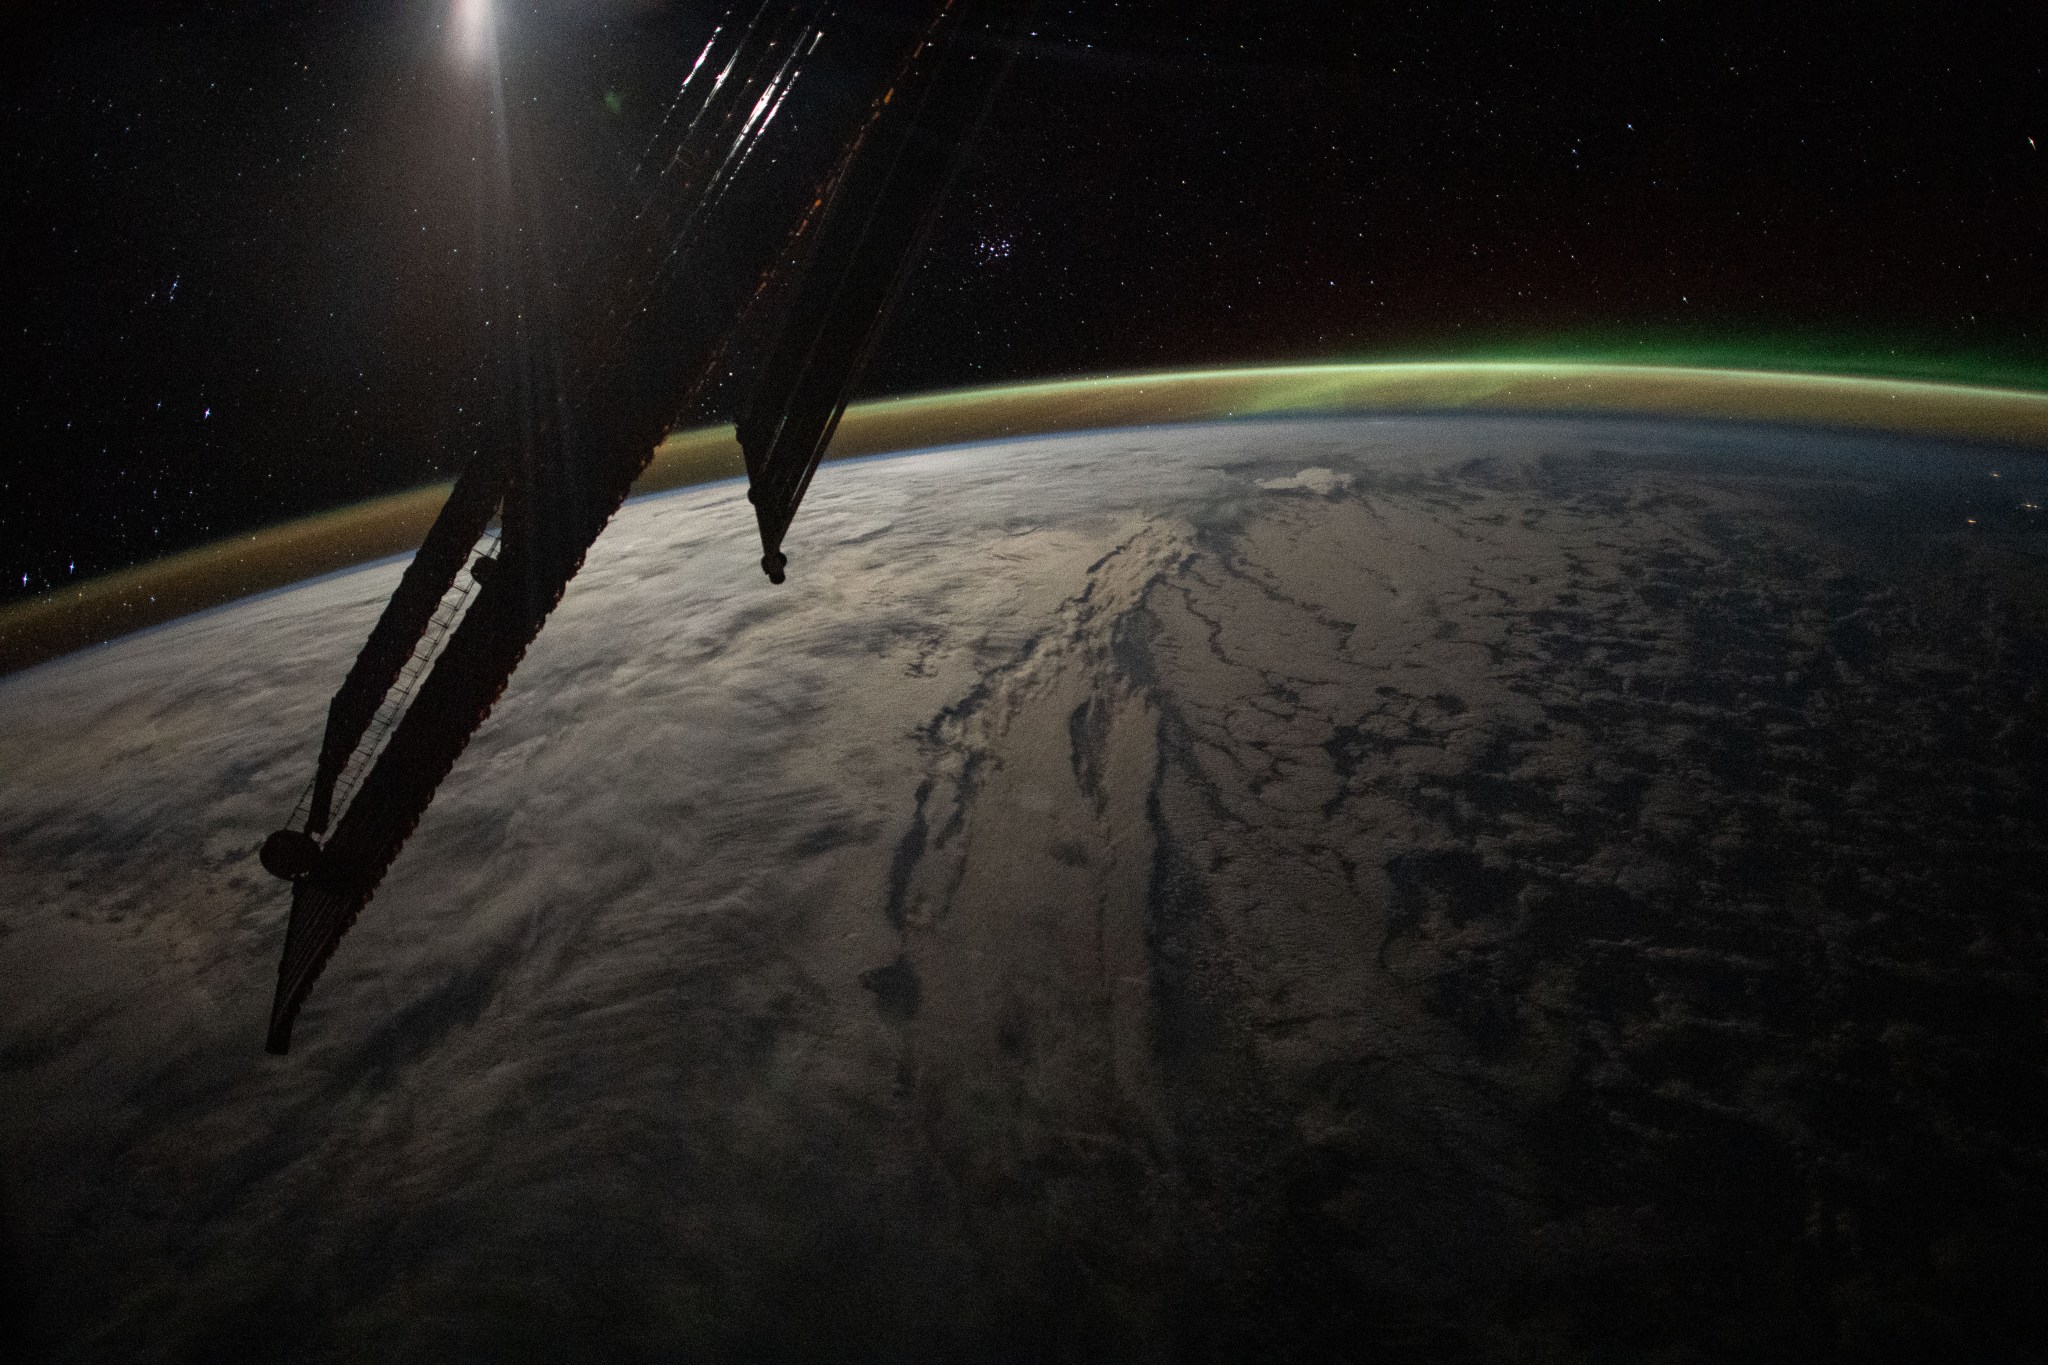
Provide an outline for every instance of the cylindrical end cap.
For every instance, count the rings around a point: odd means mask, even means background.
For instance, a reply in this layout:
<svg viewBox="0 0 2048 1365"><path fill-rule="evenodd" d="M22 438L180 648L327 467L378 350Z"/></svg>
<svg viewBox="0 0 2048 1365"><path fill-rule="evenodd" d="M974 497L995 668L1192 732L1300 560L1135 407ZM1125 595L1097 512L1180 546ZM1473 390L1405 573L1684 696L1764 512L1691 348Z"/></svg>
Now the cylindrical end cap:
<svg viewBox="0 0 2048 1365"><path fill-rule="evenodd" d="M321 845L311 835L302 831L286 828L273 832L260 847L259 859L264 869L280 879L295 881L311 872L321 854Z"/></svg>

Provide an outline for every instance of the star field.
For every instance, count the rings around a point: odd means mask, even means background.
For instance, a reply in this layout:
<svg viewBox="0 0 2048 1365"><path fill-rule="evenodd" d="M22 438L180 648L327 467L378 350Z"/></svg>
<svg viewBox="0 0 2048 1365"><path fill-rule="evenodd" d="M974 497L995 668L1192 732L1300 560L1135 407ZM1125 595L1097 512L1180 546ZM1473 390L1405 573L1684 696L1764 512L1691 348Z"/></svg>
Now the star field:
<svg viewBox="0 0 2048 1365"><path fill-rule="evenodd" d="M2022 383L2042 373L2048 296L2048 161L2040 149L2048 18L2035 6L1893 7L1809 6L1767 22L1702 5L1298 5L1270 14L1235 5L1103 2L1046 6L867 377L869 393L1164 365L1525 351L1844 364ZM229 534L447 474L488 440L504 375L492 338L514 312L477 215L480 142L450 101L441 6L383 1L333 10L270 4L99 4L16 26L6 89L8 279L18 356L6 404L14 441L0 465L0 602ZM575 209L565 253L593 250L635 156L718 11L712 4L532 1L521 12L560 60L528 99L548 103L579 163L522 169L561 181Z"/></svg>

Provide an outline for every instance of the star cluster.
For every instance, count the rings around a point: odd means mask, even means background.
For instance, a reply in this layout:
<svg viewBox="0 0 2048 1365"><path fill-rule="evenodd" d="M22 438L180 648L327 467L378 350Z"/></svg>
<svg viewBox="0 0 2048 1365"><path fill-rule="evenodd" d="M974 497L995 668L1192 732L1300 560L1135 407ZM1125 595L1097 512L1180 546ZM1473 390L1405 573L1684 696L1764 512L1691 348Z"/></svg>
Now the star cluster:
<svg viewBox="0 0 2048 1365"><path fill-rule="evenodd" d="M1851 7L1809 6L1764 24L1737 8L1669 5L1308 6L1266 23L1228 7L1068 6L1051 12L952 209L955 225L925 271L917 325L904 325L879 382L885 388L956 382L968 366L987 376L1279 358L1459 354L1516 344L1656 339L1661 350L1771 338L1771 351L1863 349L1964 368L1991 355L2038 373L2048 296L2048 165L2034 145L2048 29L2040 13L2006 6L1889 11L1881 32ZM996 240L1009 243L1002 273L985 270Z"/></svg>
<svg viewBox="0 0 2048 1365"><path fill-rule="evenodd" d="M1151 366L1545 349L1743 359L1855 351L1879 365L1942 364L1961 377L2026 378L2045 371L2039 317L2048 316L2048 125L2041 122L2048 16L2038 6L1898 7L1808 6L1766 22L1737 7L1666 4L1238 6L1102 0L1047 6L968 162L865 382L870 393ZM6 95L10 323L16 340L7 409L13 441L0 464L0 602L242 530L447 474L488 439L503 373L490 339L514 308L486 266L475 115L450 94L448 7L375 0L350 7L107 4L17 25ZM586 252L715 14L704 5L533 0L558 42L560 78L525 98L552 101L618 154L521 172L572 182Z"/></svg>

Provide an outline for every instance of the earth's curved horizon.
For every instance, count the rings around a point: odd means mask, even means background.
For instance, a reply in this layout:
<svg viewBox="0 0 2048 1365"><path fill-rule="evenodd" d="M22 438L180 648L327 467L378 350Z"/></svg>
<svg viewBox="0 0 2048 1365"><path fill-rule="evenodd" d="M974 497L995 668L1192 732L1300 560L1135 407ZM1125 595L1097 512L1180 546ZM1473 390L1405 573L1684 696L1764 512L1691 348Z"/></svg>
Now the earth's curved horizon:
<svg viewBox="0 0 2048 1365"><path fill-rule="evenodd" d="M1655 363L1525 359L1318 363L1111 374L922 393L866 401L849 407L827 458L832 461L1039 435L1065 435L1218 419L1417 412L1602 413L1885 432L2048 450L2048 392L1915 378ZM440 482L210 543L0 609L0 676L224 603L412 550L423 537L449 487ZM742 476L743 464L729 424L672 432L635 488L638 496Z"/></svg>
<svg viewBox="0 0 2048 1365"><path fill-rule="evenodd" d="M0 1204L18 1264L0 1271L58 1360L1600 1361L2030 1361L2048 1355L2048 883L2048 457L1932 436L1695 419L1457 412L1156 426L936 450L844 467L812 487L786 587L759 575L743 489L720 482L625 506L312 995L286 1059L261 1047L289 897L255 853L309 777L329 697L401 570L386 562L266 594L0 678Z"/></svg>

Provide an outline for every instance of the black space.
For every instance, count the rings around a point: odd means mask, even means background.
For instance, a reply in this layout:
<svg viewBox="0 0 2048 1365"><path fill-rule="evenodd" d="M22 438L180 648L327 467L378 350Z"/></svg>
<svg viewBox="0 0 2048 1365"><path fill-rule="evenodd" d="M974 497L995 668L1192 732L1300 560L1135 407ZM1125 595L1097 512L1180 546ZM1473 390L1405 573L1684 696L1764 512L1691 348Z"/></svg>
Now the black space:
<svg viewBox="0 0 2048 1365"><path fill-rule="evenodd" d="M1103 3L1048 6L866 380L874 393L1120 369L1324 358L1463 354L1506 345L1613 354L1642 341L1762 364L1812 354L1888 356L1967 377L2027 381L2048 369L2039 323L2048 307L2048 10L2036 3L1799 5L1774 11L1712 3L1296 5ZM490 379L474 265L461 252L480 236L450 128L432 120L445 69L436 0L313 6L282 0L10 6L6 35L6 296L18 339L6 403L11 439L0 473L0 602L229 534L450 473L484 436ZM598 195L642 144L719 9L657 0L537 0L526 32L551 45L553 116L587 155L575 172Z"/></svg>

